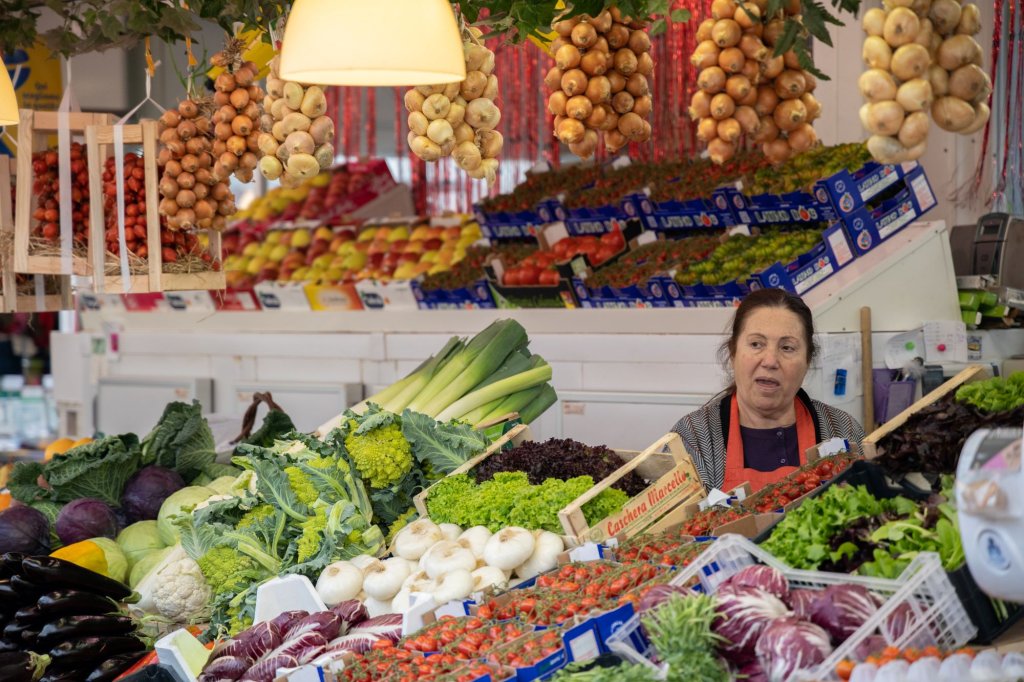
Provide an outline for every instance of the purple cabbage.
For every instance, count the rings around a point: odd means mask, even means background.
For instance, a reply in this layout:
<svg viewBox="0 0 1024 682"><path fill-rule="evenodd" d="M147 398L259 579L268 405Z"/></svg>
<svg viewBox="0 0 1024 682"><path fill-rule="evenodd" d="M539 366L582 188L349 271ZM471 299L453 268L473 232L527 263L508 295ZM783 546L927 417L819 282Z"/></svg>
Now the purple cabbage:
<svg viewBox="0 0 1024 682"><path fill-rule="evenodd" d="M319 633L327 641L333 639L338 636L342 625L342 621L340 616L330 611L324 611L310 614L292 625L283 639L288 640L294 639L311 632Z"/></svg>
<svg viewBox="0 0 1024 682"><path fill-rule="evenodd" d="M274 624L279 628L282 639L287 639L292 627L297 623L310 614L306 611L302 610L285 611L269 621Z"/></svg>
<svg viewBox="0 0 1024 682"><path fill-rule="evenodd" d="M171 469L159 466L147 466L136 472L126 483L121 500L122 507L130 522L157 519L160 508L168 496L185 486L185 482L179 473Z"/></svg>
<svg viewBox="0 0 1024 682"><path fill-rule="evenodd" d="M832 651L829 634L822 628L814 624L792 617L778 618L766 626L758 639L755 649L758 660L767 674L770 682L784 682L796 671L810 668L823 662Z"/></svg>
<svg viewBox="0 0 1024 682"><path fill-rule="evenodd" d="M319 648L321 651L328 641L323 635L317 632L307 632L296 637L287 640L267 655L268 660L282 656L293 657L297 659L303 656L310 649Z"/></svg>
<svg viewBox="0 0 1024 682"><path fill-rule="evenodd" d="M329 610L341 619L341 633L343 634L348 631L351 627L369 618L367 610L361 601L354 599L341 602Z"/></svg>
<svg viewBox="0 0 1024 682"><path fill-rule="evenodd" d="M234 656L223 656L216 659L205 667L199 678L199 682L219 682L222 680L239 680L248 670L252 664L250 660Z"/></svg>
<svg viewBox="0 0 1024 682"><path fill-rule="evenodd" d="M293 668L299 665L298 661L294 656L288 655L275 655L266 658L253 666L246 671L244 677L244 682L271 682L275 679L278 668Z"/></svg>
<svg viewBox="0 0 1024 682"><path fill-rule="evenodd" d="M811 606L811 621L826 630L837 644L846 640L878 610L878 603L874 595L863 586L854 584L831 585L820 593Z"/></svg>
<svg viewBox="0 0 1024 682"><path fill-rule="evenodd" d="M47 555L51 552L50 529L50 524L46 516L41 512L31 507L19 504L15 504L0 513L0 555L12 552L28 555Z"/></svg>
<svg viewBox="0 0 1024 682"><path fill-rule="evenodd" d="M350 651L354 653L362 653L370 650L375 642L381 640L379 636L367 633L368 634L350 634L339 637L328 643L327 651L331 652L346 651Z"/></svg>
<svg viewBox="0 0 1024 682"><path fill-rule="evenodd" d="M806 589L791 589L788 597L785 601L797 617L804 620L810 620L811 609L814 602L818 597L821 591Z"/></svg>
<svg viewBox="0 0 1024 682"><path fill-rule="evenodd" d="M393 643L398 641L402 636L402 630L403 618L402 614L385 614L371 618L360 623L349 631L352 634L370 634L391 640Z"/></svg>
<svg viewBox="0 0 1024 682"><path fill-rule="evenodd" d="M639 606L640 613L647 611L660 605L673 595L685 595L689 594L689 590L680 586L665 584L659 584L648 590L641 600Z"/></svg>
<svg viewBox="0 0 1024 682"><path fill-rule="evenodd" d="M321 645L319 646L311 647L305 650L297 657L300 665L304 665L311 662L323 654L326 650L326 645Z"/></svg>
<svg viewBox="0 0 1024 682"><path fill-rule="evenodd" d="M101 500L93 498L81 498L68 503L62 507L56 518L55 528L57 535L63 544L67 545L94 538L103 537L115 539L119 531L118 520L112 508Z"/></svg>
<svg viewBox="0 0 1024 682"><path fill-rule="evenodd" d="M752 660L755 654L755 647L766 626L775 619L790 615L786 605L774 595L755 587L735 587L730 585L720 589L716 595L718 616L713 625L714 632L725 639L725 643L720 646L720 650L731 658L741 663Z"/></svg>
<svg viewBox="0 0 1024 682"><path fill-rule="evenodd" d="M751 587L760 588L786 602L790 591L788 581L782 572L772 567L765 565L751 565L742 569L726 581L726 585L738 587Z"/></svg>
<svg viewBox="0 0 1024 682"><path fill-rule="evenodd" d="M283 640L278 626L272 621L263 621L244 631L228 642L226 646L215 653L216 657L227 656L233 656L247 659L251 661L258 661L266 654L280 645Z"/></svg>
<svg viewBox="0 0 1024 682"><path fill-rule="evenodd" d="M888 644L885 638L879 635L872 635L867 637L856 646L853 656L854 660L865 660L870 656L880 654Z"/></svg>

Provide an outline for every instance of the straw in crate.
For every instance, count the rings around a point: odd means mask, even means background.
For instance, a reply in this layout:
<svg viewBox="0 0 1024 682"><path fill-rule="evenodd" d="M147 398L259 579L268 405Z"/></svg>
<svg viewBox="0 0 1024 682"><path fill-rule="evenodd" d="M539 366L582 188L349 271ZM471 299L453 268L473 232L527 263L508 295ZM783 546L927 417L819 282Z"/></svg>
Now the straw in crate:
<svg viewBox="0 0 1024 682"><path fill-rule="evenodd" d="M837 585L858 585L870 592L879 604L878 609L820 663L785 676L786 682L799 682L805 680L834 680L836 665L843 660L860 660L873 644L894 646L901 649L934 646L940 649L955 649L969 642L977 631L942 567L938 554L920 553L897 580L890 580L822 572L791 569L745 538L735 535L725 535L713 544L692 563L677 574L670 583L679 586L693 585L695 590L714 595L726 581L747 567L761 564L777 570L786 578L790 589L818 591ZM649 667L653 674L663 679L666 672L664 665L657 663L656 653L643 635L639 616L635 616L608 640L609 648L633 663Z"/></svg>

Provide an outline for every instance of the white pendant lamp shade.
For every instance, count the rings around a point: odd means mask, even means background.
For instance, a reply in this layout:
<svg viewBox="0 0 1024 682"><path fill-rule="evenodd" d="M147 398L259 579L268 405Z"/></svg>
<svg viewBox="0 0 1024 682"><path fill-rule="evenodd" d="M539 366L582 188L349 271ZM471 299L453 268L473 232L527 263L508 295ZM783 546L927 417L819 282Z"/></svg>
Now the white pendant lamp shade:
<svg viewBox="0 0 1024 682"><path fill-rule="evenodd" d="M312 84L362 86L408 86L460 82L466 75L461 36L451 5L447 0L295 0L287 21L281 53L280 73L282 79Z"/></svg>
<svg viewBox="0 0 1024 682"><path fill-rule="evenodd" d="M16 125L19 121L19 111L14 89L10 76L5 66L0 61L0 126L7 125Z"/></svg>

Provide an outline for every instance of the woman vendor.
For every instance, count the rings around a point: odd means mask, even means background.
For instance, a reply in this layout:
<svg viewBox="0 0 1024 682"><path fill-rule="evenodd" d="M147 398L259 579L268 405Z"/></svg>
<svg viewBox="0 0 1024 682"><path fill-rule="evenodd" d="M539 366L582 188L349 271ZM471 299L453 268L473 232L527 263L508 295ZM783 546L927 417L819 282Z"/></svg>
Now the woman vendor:
<svg viewBox="0 0 1024 682"><path fill-rule="evenodd" d="M720 349L734 382L700 408L682 418L673 428L682 438L706 487L728 491L747 481L755 491L780 479L805 462L805 450L821 442L836 437L858 442L864 439L863 429L849 414L811 398L801 387L816 351L812 314L802 299L781 289L761 289L750 293L736 310L729 339Z"/></svg>

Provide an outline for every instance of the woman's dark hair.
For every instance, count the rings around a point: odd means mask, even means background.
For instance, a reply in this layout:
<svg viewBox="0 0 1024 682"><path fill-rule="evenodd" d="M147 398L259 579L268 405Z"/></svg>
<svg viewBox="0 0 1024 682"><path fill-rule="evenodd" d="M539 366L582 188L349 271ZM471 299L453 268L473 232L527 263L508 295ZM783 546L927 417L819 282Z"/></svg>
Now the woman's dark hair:
<svg viewBox="0 0 1024 682"><path fill-rule="evenodd" d="M762 308L780 308L790 311L800 319L804 333L804 340L807 351L808 366L819 351L814 339L814 330L812 313L804 301L798 296L783 289L773 288L757 289L748 294L736 309L732 323L730 336L720 349L720 354L724 361L735 357L739 337L748 318L755 310Z"/></svg>

